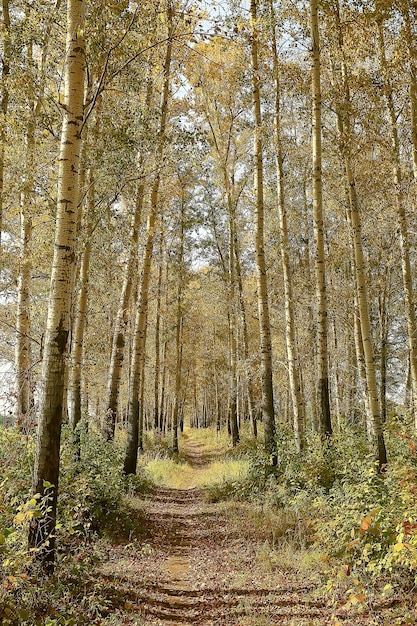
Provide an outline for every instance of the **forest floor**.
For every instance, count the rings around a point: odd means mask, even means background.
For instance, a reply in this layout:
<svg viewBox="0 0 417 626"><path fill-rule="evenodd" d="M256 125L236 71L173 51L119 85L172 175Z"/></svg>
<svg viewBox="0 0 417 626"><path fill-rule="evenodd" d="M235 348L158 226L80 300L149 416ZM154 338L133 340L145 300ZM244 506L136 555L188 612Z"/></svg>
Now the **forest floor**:
<svg viewBox="0 0 417 626"><path fill-rule="evenodd" d="M134 502L139 515L144 515L145 534L141 539L118 545L112 545L107 554L107 560L99 565L99 574L102 584L110 589L113 600L107 617L100 623L108 625L165 626L171 625L238 626L271 626L277 624L289 626L341 626L417 624L402 614L398 600L382 601L361 609L346 605L346 597L331 601L330 594L323 592L323 577L312 562L306 565L306 549L297 551L293 540L279 539L275 547L266 539L258 516L252 519L249 505L233 503L209 503L201 486L201 476L220 453L214 449L208 454L202 444L187 436L182 453L189 467L181 488L160 487L151 494Z"/></svg>

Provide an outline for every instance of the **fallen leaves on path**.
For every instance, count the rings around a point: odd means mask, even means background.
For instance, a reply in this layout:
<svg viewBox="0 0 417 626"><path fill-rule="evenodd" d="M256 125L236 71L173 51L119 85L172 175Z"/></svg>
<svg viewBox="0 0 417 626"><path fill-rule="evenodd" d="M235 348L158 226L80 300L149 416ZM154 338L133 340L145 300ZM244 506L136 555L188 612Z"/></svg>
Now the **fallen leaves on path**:
<svg viewBox="0 0 417 626"><path fill-rule="evenodd" d="M370 614L351 615L342 609L331 609L324 598L317 595L314 580L302 579L297 568L266 567L259 555L262 549L262 540L257 541L252 532L247 534L238 520L228 519L220 505L206 503L203 490L162 488L142 501L147 521L147 540L141 545L116 546L111 550L108 562L101 567L101 575L126 595L125 606L119 608L120 619L119 624L157 626L179 625L224 626L326 626L393 625L407 622L388 622L381 616ZM201 462L197 450L193 448L193 464L198 467Z"/></svg>

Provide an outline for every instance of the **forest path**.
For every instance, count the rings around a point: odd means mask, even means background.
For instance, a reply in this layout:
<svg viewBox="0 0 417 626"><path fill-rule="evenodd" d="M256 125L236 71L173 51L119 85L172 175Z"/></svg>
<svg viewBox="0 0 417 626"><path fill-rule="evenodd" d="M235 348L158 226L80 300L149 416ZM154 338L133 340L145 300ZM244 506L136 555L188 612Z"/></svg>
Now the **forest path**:
<svg viewBox="0 0 417 626"><path fill-rule="evenodd" d="M116 584L125 602L118 624L144 626L194 625L211 626L270 626L274 625L299 626L381 624L369 615L353 616L342 610L335 614L323 599L314 595L316 582L302 573L296 565L297 553L294 549L294 562L275 563L270 560L268 547L256 526L245 520L233 518L225 505L208 503L203 490L196 488L192 483L199 484L198 473L218 455L214 451L209 458L204 455L202 447L194 442L186 440L183 453L194 470L188 486L182 489L161 488L142 501L147 527L147 539L143 544L117 548L102 572ZM235 515L239 517L239 509L235 508Z"/></svg>

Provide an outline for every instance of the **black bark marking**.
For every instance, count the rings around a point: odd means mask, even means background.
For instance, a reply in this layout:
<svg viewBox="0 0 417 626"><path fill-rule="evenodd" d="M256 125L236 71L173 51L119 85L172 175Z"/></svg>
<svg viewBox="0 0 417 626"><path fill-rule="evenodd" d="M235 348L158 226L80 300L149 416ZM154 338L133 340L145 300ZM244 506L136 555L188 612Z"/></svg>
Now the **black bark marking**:
<svg viewBox="0 0 417 626"><path fill-rule="evenodd" d="M62 320L61 318L58 328L58 332L56 338L55 336L55 341L58 347L59 352L62 356L64 353L66 348L69 332L68 330L62 328Z"/></svg>

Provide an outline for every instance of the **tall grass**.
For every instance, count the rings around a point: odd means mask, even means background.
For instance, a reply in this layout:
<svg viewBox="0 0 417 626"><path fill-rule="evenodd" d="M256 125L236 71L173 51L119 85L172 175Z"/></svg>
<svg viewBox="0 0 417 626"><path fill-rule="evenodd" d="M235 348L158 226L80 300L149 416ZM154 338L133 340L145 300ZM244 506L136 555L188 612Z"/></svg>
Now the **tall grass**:
<svg viewBox="0 0 417 626"><path fill-rule="evenodd" d="M237 456L231 451L227 433L223 432L219 434L213 429L186 429L180 438L180 454L174 459L165 440L156 440L151 435L146 442L146 452L141 459L141 465L153 483L167 488L182 489L223 487L227 484L240 482L246 477L249 466L249 462L245 455Z"/></svg>
<svg viewBox="0 0 417 626"><path fill-rule="evenodd" d="M151 481L157 485L175 489L210 488L218 485L220 486L235 481L239 481L243 479L248 471L249 463L246 459L238 460L229 459L214 461L207 464L201 467L193 467L187 463L178 463L169 458L156 458L144 464L145 470Z"/></svg>

